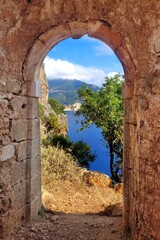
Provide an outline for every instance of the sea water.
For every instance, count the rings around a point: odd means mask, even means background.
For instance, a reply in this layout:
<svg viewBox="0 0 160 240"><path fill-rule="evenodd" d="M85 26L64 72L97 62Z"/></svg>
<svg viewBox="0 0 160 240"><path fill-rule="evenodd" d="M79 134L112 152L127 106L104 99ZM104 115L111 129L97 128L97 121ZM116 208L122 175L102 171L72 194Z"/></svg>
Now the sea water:
<svg viewBox="0 0 160 240"><path fill-rule="evenodd" d="M73 111L66 111L66 113L68 117L68 131L67 135L69 136L70 140L75 142L78 141L82 140L83 141L89 145L92 152L93 153L97 154L96 155L95 161L90 163L90 170L101 172L111 176L110 172L109 161L109 150L106 146L105 142L101 133L101 129L96 127L96 125L92 125L91 127L81 131L77 130L79 129L81 125L80 122L82 119L82 117L79 117L75 116ZM77 121L79 122L77 125Z"/></svg>

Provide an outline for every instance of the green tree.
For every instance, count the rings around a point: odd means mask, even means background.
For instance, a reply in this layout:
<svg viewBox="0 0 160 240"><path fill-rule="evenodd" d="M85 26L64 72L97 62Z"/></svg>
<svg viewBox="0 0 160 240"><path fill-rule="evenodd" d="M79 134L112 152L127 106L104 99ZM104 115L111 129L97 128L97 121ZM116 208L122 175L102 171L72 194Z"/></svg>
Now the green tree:
<svg viewBox="0 0 160 240"><path fill-rule="evenodd" d="M50 141L50 144L53 146L59 146L64 149L66 149L71 148L69 147L73 144L72 143L67 135L66 137L65 137L61 135L56 135L52 137Z"/></svg>
<svg viewBox="0 0 160 240"><path fill-rule="evenodd" d="M119 74L118 74L113 77L106 77L105 82L98 92L94 92L92 89L85 87L87 86L82 86L78 91L79 96L82 100L82 104L80 110L76 111L76 115L83 115L84 119L81 122L81 126L82 124L81 130L88 127L94 123L96 126L101 128L103 136L107 146L109 146L110 156L110 169L113 179L117 182L121 182L120 174L122 170L121 168L122 164L123 146L123 124L124 108L122 100L122 81Z"/></svg>
<svg viewBox="0 0 160 240"><path fill-rule="evenodd" d="M56 100L53 98L49 98L48 100L48 104L49 103L51 107L54 111L56 114L60 114L64 113L64 106Z"/></svg>

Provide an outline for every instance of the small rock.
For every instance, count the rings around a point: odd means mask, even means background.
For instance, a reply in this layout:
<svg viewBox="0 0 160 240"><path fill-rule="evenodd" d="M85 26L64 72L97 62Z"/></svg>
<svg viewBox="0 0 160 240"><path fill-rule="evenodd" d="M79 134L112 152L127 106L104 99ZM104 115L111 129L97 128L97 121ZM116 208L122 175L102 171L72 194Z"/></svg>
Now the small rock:
<svg viewBox="0 0 160 240"><path fill-rule="evenodd" d="M116 204L113 210L112 215L114 217L118 217L122 216L123 211L123 207L122 203L117 203L119 204Z"/></svg>

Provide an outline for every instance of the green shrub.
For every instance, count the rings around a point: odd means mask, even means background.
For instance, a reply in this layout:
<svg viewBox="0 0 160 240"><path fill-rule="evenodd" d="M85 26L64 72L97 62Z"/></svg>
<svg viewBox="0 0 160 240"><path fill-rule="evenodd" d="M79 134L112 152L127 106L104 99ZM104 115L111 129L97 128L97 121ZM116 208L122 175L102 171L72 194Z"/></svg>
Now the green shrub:
<svg viewBox="0 0 160 240"><path fill-rule="evenodd" d="M48 118L47 116L45 119L45 125L47 129L47 133L48 132L52 130L56 135L60 130L60 126L57 116L54 114L50 114Z"/></svg>
<svg viewBox="0 0 160 240"><path fill-rule="evenodd" d="M95 156L97 155L91 153L91 151L89 145L82 141L75 142L71 142L69 138L61 135L54 135L53 137L44 139L42 141L42 145L46 147L51 146L63 148L66 152L70 152L75 160L78 162L79 166L89 168L89 162L93 162L95 160Z"/></svg>
<svg viewBox="0 0 160 240"><path fill-rule="evenodd" d="M89 168L89 162L93 162L95 159L95 154L92 154L90 149L89 145L82 141L80 141L72 143L71 148L72 152L74 156L77 160L80 166L84 167Z"/></svg>
<svg viewBox="0 0 160 240"><path fill-rule="evenodd" d="M48 100L48 104L49 103L51 107L54 111L56 114L60 114L64 113L64 106L56 100L53 98L49 98Z"/></svg>
<svg viewBox="0 0 160 240"><path fill-rule="evenodd" d="M50 127L55 129L59 129L59 125L57 116L53 114L51 114L49 118L49 123Z"/></svg>
<svg viewBox="0 0 160 240"><path fill-rule="evenodd" d="M41 143L43 147L47 147L51 145L51 140L48 136L47 138L43 138L41 142Z"/></svg>
<svg viewBox="0 0 160 240"><path fill-rule="evenodd" d="M69 148L70 148L71 144L72 144L69 138L67 137L65 137L61 135L56 135L52 137L50 142L52 146L57 146L57 145L64 149Z"/></svg>

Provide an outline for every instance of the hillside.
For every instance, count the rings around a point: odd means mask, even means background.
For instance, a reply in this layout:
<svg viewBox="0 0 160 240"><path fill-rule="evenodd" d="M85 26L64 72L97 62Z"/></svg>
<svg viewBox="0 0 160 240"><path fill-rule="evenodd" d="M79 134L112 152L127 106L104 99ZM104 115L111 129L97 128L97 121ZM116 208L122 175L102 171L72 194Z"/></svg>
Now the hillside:
<svg viewBox="0 0 160 240"><path fill-rule="evenodd" d="M87 84L79 80L78 80L58 79L56 80L50 80L48 81L49 89L49 97L55 98L56 100L65 105L73 104L78 101L79 102L80 102L80 98L79 100L78 97L77 90L84 84L91 88L95 91L99 91L99 87L95 85L89 84Z"/></svg>

